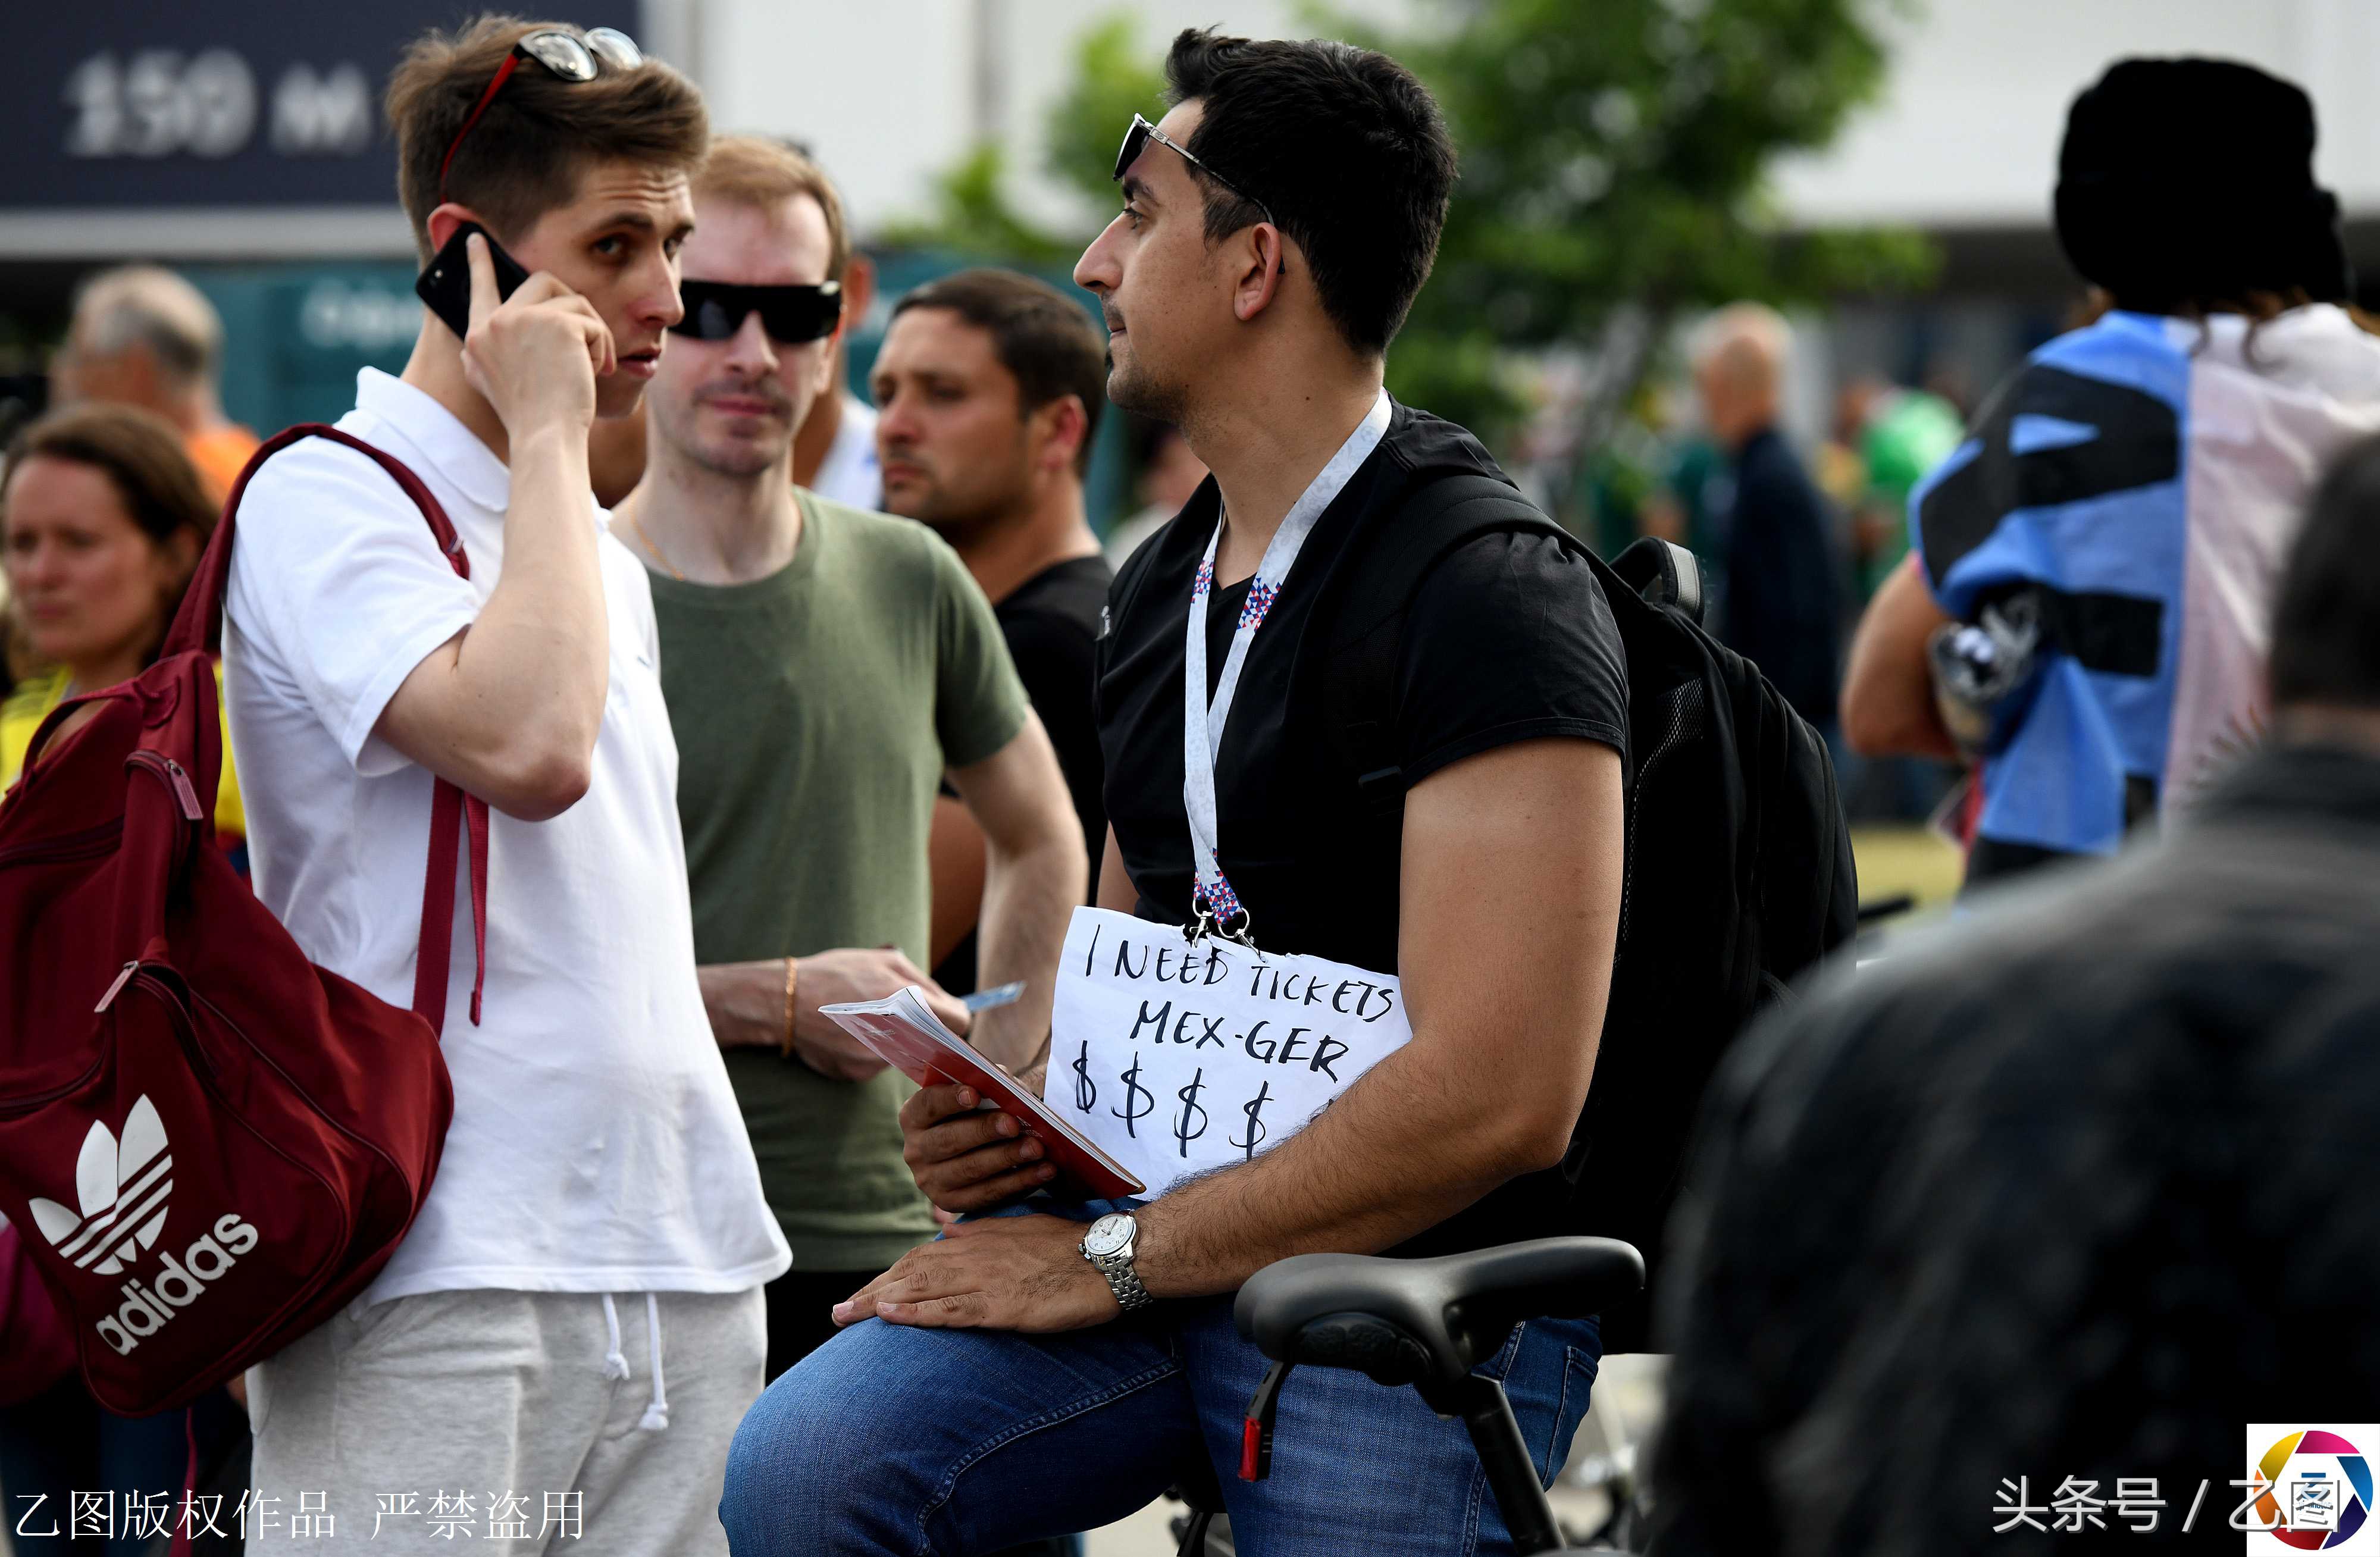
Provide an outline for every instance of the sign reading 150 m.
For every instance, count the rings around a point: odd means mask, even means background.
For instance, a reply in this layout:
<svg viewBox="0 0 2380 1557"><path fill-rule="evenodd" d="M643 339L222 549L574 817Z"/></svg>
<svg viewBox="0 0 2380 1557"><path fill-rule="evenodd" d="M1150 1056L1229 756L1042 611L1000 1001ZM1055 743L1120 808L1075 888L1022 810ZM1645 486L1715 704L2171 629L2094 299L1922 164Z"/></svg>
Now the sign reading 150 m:
<svg viewBox="0 0 2380 1557"><path fill-rule="evenodd" d="M177 208L388 207L395 203L394 152L382 118L380 97L406 46L431 28L448 28L475 9L445 0L378 0L364 6L325 5L320 0L241 0L236 5L191 6L185 0L55 0L10 9L6 91L0 91L0 144L9 148L9 176L0 182L0 211L168 210ZM575 0L567 14L578 25L638 30L638 0Z"/></svg>
<svg viewBox="0 0 2380 1557"><path fill-rule="evenodd" d="M124 56L105 50L87 57L68 74L63 96L71 112L65 140L67 155L78 158L163 157L185 152L202 158L225 158L246 148L260 126L260 97L255 72L239 52L214 47L188 56L176 50L152 49ZM267 117L273 149L287 155L358 155L370 147L376 122L370 85L355 63L342 62L322 70L302 60L286 66L271 90Z"/></svg>

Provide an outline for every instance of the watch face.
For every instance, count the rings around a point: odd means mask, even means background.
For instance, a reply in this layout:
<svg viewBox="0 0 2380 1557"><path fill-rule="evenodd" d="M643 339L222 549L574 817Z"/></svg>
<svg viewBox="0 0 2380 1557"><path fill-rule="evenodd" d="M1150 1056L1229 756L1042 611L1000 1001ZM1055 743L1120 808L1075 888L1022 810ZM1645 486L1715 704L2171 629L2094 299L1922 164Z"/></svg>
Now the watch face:
<svg viewBox="0 0 2380 1557"><path fill-rule="evenodd" d="M1091 1223L1082 1242L1084 1252L1094 1259L1110 1257L1123 1251L1131 1242L1135 1229L1131 1218L1119 1212L1101 1216Z"/></svg>

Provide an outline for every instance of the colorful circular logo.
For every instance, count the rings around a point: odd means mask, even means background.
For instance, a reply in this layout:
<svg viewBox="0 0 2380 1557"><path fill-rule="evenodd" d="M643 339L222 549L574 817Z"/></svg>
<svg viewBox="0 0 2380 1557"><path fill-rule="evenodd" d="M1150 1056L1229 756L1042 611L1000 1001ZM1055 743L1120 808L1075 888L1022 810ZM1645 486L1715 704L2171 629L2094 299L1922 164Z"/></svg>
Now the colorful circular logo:
<svg viewBox="0 0 2380 1557"><path fill-rule="evenodd" d="M2316 1429L2284 1436L2266 1451L2256 1467L2268 1488L2253 1505L2255 1515L2277 1539L2296 1549L2316 1551L2343 1544L2360 1529L2369 1516L2374 1502L2374 1478L2363 1456L2350 1441L2336 1432Z"/></svg>

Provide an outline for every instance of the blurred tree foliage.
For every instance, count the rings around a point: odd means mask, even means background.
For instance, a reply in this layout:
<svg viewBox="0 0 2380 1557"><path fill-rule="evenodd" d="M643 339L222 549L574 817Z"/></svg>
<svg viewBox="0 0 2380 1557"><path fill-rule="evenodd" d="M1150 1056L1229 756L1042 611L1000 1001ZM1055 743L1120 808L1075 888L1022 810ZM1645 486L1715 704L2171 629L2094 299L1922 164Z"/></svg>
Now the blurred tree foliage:
<svg viewBox="0 0 2380 1557"><path fill-rule="evenodd" d="M1589 436L1625 402L1676 311L1749 298L1782 304L1922 286L1937 264L1932 244L1912 230L1789 230L1766 188L1767 171L1779 154L1823 148L1882 86L1887 62L1878 27L1889 0L1439 0L1447 26L1418 34L1387 34L1348 18L1319 17L1331 33L1390 52L1427 81L1446 112L1461 154L1461 173L1436 269L1390 358L1391 384L1404 396L1489 431L1518 411L1497 365L1512 348L1566 344L1597 348L1600 403L1589 408Z"/></svg>
<svg viewBox="0 0 2380 1557"><path fill-rule="evenodd" d="M877 241L894 248L938 248L992 262L1028 265L1073 262L1084 247L1036 225L1014 209L1005 190L1005 157L998 142L982 141L974 146L959 163L934 178L933 208L928 217L890 223L877 234Z"/></svg>
<svg viewBox="0 0 2380 1557"><path fill-rule="evenodd" d="M1073 262L1119 203L1111 176L1117 147L1135 111L1156 117L1165 103L1160 52L1144 45L1132 14L1122 11L1089 28L1076 40L1070 86L1047 115L1045 171L1087 201L1086 221L1066 230L1051 232L1018 213L1005 189L1006 158L998 142L979 141L959 163L936 179L932 209L924 219L892 225L880 236L887 244L952 249L990 260L1019 263Z"/></svg>
<svg viewBox="0 0 2380 1557"><path fill-rule="evenodd" d="M1074 76L1067 91L1052 107L1045 123L1049 145L1044 165L1052 176L1084 196L1103 224L1121 204L1111 175L1125 128L1135 113L1160 118L1167 102L1162 59L1167 40L1144 40L1132 14L1121 11L1085 31L1076 43Z"/></svg>
<svg viewBox="0 0 2380 1557"><path fill-rule="evenodd" d="M1438 94L1456 140L1463 165L1436 269L1390 355L1389 378L1396 394L1498 437L1523 411L1509 368L1514 352L1565 345L1594 353L1596 387L1583 430L1594 444L1630 398L1677 312L1749 297L1782 305L1923 286L1937 264L1932 243L1911 229L1791 229L1766 184L1777 156L1823 148L1882 86L1887 64L1880 26L1888 8L1912 0L1430 0L1419 28L1395 32L1314 4L1305 14L1315 31L1382 49L1411 67ZM1105 214L1116 199L1110 178L1115 146L1133 112L1162 107L1161 40L1144 41L1130 12L1119 12L1078 39L1071 85L1049 114L1047 170ZM999 150L982 145L940 181L933 214L887 237L962 247L991 258L1073 259L1094 229L1051 233L1018 214L1004 194Z"/></svg>

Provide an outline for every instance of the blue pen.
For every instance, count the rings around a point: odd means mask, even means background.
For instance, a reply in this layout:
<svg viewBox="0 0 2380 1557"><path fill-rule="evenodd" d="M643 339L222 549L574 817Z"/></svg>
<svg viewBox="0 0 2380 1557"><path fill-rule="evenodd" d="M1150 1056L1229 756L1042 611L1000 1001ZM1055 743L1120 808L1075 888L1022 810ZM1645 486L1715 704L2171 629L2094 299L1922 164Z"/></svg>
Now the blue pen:
<svg viewBox="0 0 2380 1557"><path fill-rule="evenodd" d="M1026 987L1025 981L1017 980L978 991L962 998L961 1004L971 1015L1012 1004L1021 998Z"/></svg>

